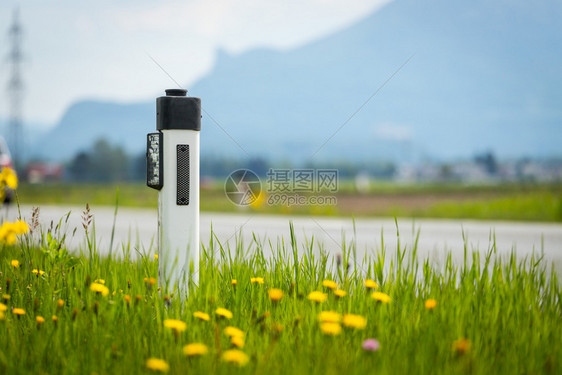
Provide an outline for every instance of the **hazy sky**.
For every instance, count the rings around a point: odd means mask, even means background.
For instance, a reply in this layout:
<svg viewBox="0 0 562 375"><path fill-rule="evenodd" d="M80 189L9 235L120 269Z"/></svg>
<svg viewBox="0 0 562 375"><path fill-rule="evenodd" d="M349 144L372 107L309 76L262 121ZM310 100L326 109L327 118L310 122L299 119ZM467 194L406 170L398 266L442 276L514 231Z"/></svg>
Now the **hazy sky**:
<svg viewBox="0 0 562 375"><path fill-rule="evenodd" d="M9 66L5 58L8 53L8 30L15 8L19 6L21 22L24 28L23 48L25 55L23 74L26 87L24 106L25 120L52 126L74 100L89 98L125 101L147 100L161 94L163 89L174 86L173 82L158 68L148 55L152 56L160 64L182 85L189 85L212 68L217 49L224 49L231 53L240 53L256 47L291 48L334 32L355 22L391 0L205 0L163 1L131 0L115 1L103 0L17 1L3 0L0 4L0 53L2 57L0 67L0 118L6 118L8 111L6 86L9 78Z"/></svg>

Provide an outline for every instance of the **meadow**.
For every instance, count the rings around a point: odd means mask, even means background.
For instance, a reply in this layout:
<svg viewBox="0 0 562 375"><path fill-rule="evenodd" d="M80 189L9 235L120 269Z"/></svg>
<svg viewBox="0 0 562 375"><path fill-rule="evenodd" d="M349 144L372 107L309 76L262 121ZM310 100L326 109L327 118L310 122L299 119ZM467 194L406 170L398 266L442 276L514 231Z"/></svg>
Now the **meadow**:
<svg viewBox="0 0 562 375"><path fill-rule="evenodd" d="M337 205L313 205L291 206L280 204L269 204L267 191L260 200L261 204L243 208L257 213L272 214L347 216L363 217L384 216L388 217L441 218L459 218L493 220L513 220L555 222L562 222L562 184L509 183L490 185L466 185L458 183L402 185L394 183L375 183L365 192L358 192L351 181L343 181L334 196L337 200ZM96 205L115 205L117 193L119 190L119 205L135 207L156 207L156 192L141 183L116 183L108 185L50 184L33 185L22 183L17 190L20 203L31 205L58 204L82 206L86 202ZM223 183L204 183L201 188L200 210L211 212L235 212L242 209L226 199Z"/></svg>
<svg viewBox="0 0 562 375"><path fill-rule="evenodd" d="M188 295L159 290L157 258L152 250L125 245L110 257L99 257L92 227L86 211L82 228L88 236L78 255L65 247L64 219L48 228L41 228L35 215L29 223L3 223L0 232L0 374L76 374L185 373L252 374L410 374L490 374L539 373L554 374L562 372L562 289L555 270L538 254L520 259L515 254L500 256L493 242L480 252L465 249L463 262L455 264L450 256L441 265L417 256L417 246L387 249L383 243L361 262L356 259L353 239L333 257L312 239L291 237L276 243L253 241L250 245L239 242L232 248L222 246L219 237L202 246L198 286L190 283ZM265 247L272 247L273 257L264 256Z"/></svg>

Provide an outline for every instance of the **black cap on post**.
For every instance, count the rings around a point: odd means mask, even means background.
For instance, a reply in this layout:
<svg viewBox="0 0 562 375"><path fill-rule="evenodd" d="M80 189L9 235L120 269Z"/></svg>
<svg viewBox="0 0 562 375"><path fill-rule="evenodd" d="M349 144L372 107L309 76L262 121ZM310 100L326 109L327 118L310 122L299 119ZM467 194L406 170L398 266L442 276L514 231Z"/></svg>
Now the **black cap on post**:
<svg viewBox="0 0 562 375"><path fill-rule="evenodd" d="M186 96L187 90L181 89L168 89L165 96L157 98L156 102L157 110L157 130L191 130L200 131L201 127L201 102L200 98L190 97Z"/></svg>

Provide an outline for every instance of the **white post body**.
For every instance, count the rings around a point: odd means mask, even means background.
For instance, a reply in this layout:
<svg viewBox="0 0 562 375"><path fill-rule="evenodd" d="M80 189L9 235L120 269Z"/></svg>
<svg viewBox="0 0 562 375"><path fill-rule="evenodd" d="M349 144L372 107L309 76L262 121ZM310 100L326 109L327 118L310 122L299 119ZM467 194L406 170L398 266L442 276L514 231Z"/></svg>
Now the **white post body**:
<svg viewBox="0 0 562 375"><path fill-rule="evenodd" d="M163 138L163 170L164 182L158 196L159 276L161 285L173 290L177 286L181 290L187 291L188 284L191 279L198 285L199 273L199 205L200 167L199 152L200 132L192 130L162 130ZM189 203L185 205L178 205L178 154L183 146L188 146L188 155L189 181L184 181L189 187ZM184 164L181 168L186 168Z"/></svg>

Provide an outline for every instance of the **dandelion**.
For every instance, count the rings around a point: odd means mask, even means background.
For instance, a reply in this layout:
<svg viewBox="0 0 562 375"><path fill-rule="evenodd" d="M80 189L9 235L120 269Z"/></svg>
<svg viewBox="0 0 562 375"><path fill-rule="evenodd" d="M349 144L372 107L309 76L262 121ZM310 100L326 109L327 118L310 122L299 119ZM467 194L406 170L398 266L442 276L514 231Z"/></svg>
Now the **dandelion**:
<svg viewBox="0 0 562 375"><path fill-rule="evenodd" d="M5 313L2 311L0 311L0 320L5 320Z"/></svg>
<svg viewBox="0 0 562 375"><path fill-rule="evenodd" d="M232 279L231 282L232 285L236 286L237 284L237 279Z"/></svg>
<svg viewBox="0 0 562 375"><path fill-rule="evenodd" d="M51 319L55 326L56 328L58 321L58 317L55 315L53 315Z"/></svg>
<svg viewBox="0 0 562 375"><path fill-rule="evenodd" d="M208 353L208 347L205 345L201 343L191 343L193 344L184 345L183 350L184 355L191 357L204 355Z"/></svg>
<svg viewBox="0 0 562 375"><path fill-rule="evenodd" d="M321 322L339 323L341 320L341 316L339 313L332 311L322 311L322 312L318 314L318 321Z"/></svg>
<svg viewBox="0 0 562 375"><path fill-rule="evenodd" d="M39 326L45 322L45 319L41 316L36 316L36 322L39 329Z"/></svg>
<svg viewBox="0 0 562 375"><path fill-rule="evenodd" d="M434 299L429 299L425 301L425 308L429 310L431 310L435 308L437 304L437 301Z"/></svg>
<svg viewBox="0 0 562 375"><path fill-rule="evenodd" d="M154 254L154 259L157 260L158 260L158 256L159 258L158 254Z"/></svg>
<svg viewBox="0 0 562 375"><path fill-rule="evenodd" d="M105 280L103 279L97 279L93 282L98 283L104 285L105 285Z"/></svg>
<svg viewBox="0 0 562 375"><path fill-rule="evenodd" d="M32 272L33 274L38 275L39 272L38 269L33 269Z"/></svg>
<svg viewBox="0 0 562 375"><path fill-rule="evenodd" d="M193 317L194 317L200 320L205 321L209 321L210 319L210 318L209 314L199 311L197 311L193 313Z"/></svg>
<svg viewBox="0 0 562 375"><path fill-rule="evenodd" d="M8 187L14 190L16 189L18 185L18 181L17 176L14 170L10 168L3 168L0 174L0 180L4 182Z"/></svg>
<svg viewBox="0 0 562 375"><path fill-rule="evenodd" d="M365 328L367 324L367 320L363 316L351 314L345 314L343 317L343 325L350 328L359 329L363 329Z"/></svg>
<svg viewBox="0 0 562 375"><path fill-rule="evenodd" d="M218 308L215 310L215 314L219 316L227 319L231 319L233 316L232 312L224 308Z"/></svg>
<svg viewBox="0 0 562 375"><path fill-rule="evenodd" d="M369 352L375 352L379 350L380 348L380 344L378 340L371 338L364 340L362 344L362 349Z"/></svg>
<svg viewBox="0 0 562 375"><path fill-rule="evenodd" d="M338 297L339 298L345 297L347 294L347 292L343 290L339 289L338 289L334 291L334 295Z"/></svg>
<svg viewBox="0 0 562 375"><path fill-rule="evenodd" d="M326 294L319 291L312 291L307 297L309 300L320 303L326 301L328 296Z"/></svg>
<svg viewBox="0 0 562 375"><path fill-rule="evenodd" d="M386 304L387 302L388 304L391 300L391 298L389 295L382 292L381 292L376 291L372 293L371 296L373 299Z"/></svg>
<svg viewBox="0 0 562 375"><path fill-rule="evenodd" d="M243 336L232 336L230 339L232 345L238 348L243 348L245 344L245 341Z"/></svg>
<svg viewBox="0 0 562 375"><path fill-rule="evenodd" d="M20 308L14 308L12 311L14 315L17 315L19 317L26 314L26 311L24 309Z"/></svg>
<svg viewBox="0 0 562 375"><path fill-rule="evenodd" d="M378 289L379 286L378 285L374 280L370 279L366 280L365 281L365 287L369 289Z"/></svg>
<svg viewBox="0 0 562 375"><path fill-rule="evenodd" d="M227 336L232 337L244 337L244 332L238 328L231 326L227 326L224 330L224 332Z"/></svg>
<svg viewBox="0 0 562 375"><path fill-rule="evenodd" d="M100 294L105 297L106 296L109 294L109 289L105 286L101 284L95 282L90 285L90 290L93 292Z"/></svg>
<svg viewBox="0 0 562 375"><path fill-rule="evenodd" d="M164 320L164 326L173 330L175 334L185 331L187 327L186 323L180 320L172 319L168 319Z"/></svg>
<svg viewBox="0 0 562 375"><path fill-rule="evenodd" d="M150 277L148 280L148 284L151 286L154 286L152 285L156 284L156 279L154 277Z"/></svg>
<svg viewBox="0 0 562 375"><path fill-rule="evenodd" d="M5 302L7 303L11 298L12 297L8 294L4 294L3 293L2 298L4 301Z"/></svg>
<svg viewBox="0 0 562 375"><path fill-rule="evenodd" d="M341 332L341 327L339 323L327 322L323 323L322 323L320 327L322 332L327 335L330 335L335 336L340 334Z"/></svg>
<svg viewBox="0 0 562 375"><path fill-rule="evenodd" d="M149 358L146 362L146 366L149 370L163 372L167 372L169 371L169 367L168 363L164 360L155 358Z"/></svg>
<svg viewBox="0 0 562 375"><path fill-rule="evenodd" d="M453 342L453 351L458 355L463 355L469 351L471 346L471 343L468 339L464 338L459 338Z"/></svg>
<svg viewBox="0 0 562 375"><path fill-rule="evenodd" d="M284 296L284 292L282 290L274 288L273 288L268 291L268 294L271 301L276 302L280 301L283 297Z"/></svg>
<svg viewBox="0 0 562 375"><path fill-rule="evenodd" d="M124 298L125 303L126 301L127 306L131 305L130 304L131 298L129 295L125 295Z"/></svg>
<svg viewBox="0 0 562 375"><path fill-rule="evenodd" d="M240 366L242 366L246 365L249 361L249 357L243 352L239 350L235 349L230 349L232 350L226 350L222 355L222 360L226 362L236 364Z"/></svg>
<svg viewBox="0 0 562 375"><path fill-rule="evenodd" d="M331 280L324 280L322 283L323 286L329 289L333 290L337 289L338 286L337 283Z"/></svg>
<svg viewBox="0 0 562 375"><path fill-rule="evenodd" d="M12 259L11 264L14 268L18 268L20 266L20 262L17 260L13 260Z"/></svg>
<svg viewBox="0 0 562 375"><path fill-rule="evenodd" d="M264 280L263 277L254 277L256 278L251 278L251 283L264 284Z"/></svg>
<svg viewBox="0 0 562 375"><path fill-rule="evenodd" d="M0 304L0 312L5 312L7 310L7 306L5 304L1 303Z"/></svg>

